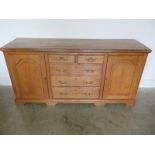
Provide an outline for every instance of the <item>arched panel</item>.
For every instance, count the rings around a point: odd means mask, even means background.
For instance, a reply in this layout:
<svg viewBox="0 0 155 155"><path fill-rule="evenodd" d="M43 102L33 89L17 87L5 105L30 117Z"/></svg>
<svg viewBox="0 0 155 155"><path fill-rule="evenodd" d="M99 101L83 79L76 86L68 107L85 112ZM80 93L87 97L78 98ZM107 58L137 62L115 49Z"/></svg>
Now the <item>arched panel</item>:
<svg viewBox="0 0 155 155"><path fill-rule="evenodd" d="M44 79L46 73L45 72L44 59L42 55L32 55L27 54L25 55L15 55L11 58L13 59L12 64L12 70L14 75L14 79L16 83L18 98L23 98L38 99L45 98L47 95L46 91L47 87L47 84Z"/></svg>
<svg viewBox="0 0 155 155"><path fill-rule="evenodd" d="M109 56L108 61L106 76L106 80L105 85L104 94L103 94L105 98L110 99L115 99L119 98L124 99L128 99L130 95L131 91L132 84L134 80L134 75L135 75L138 58L137 56Z"/></svg>

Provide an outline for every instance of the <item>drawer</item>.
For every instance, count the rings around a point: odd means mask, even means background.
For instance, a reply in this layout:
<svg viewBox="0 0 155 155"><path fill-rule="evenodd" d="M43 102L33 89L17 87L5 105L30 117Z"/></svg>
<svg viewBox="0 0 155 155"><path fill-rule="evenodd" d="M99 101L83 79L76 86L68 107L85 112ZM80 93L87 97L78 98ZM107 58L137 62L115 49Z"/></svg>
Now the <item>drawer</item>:
<svg viewBox="0 0 155 155"><path fill-rule="evenodd" d="M99 98L99 88L101 87L52 87L53 98L72 98L74 99L78 98L79 100L79 98L84 99L95 98Z"/></svg>
<svg viewBox="0 0 155 155"><path fill-rule="evenodd" d="M51 75L68 75L66 76L73 75L87 75L94 76L92 75L99 76L100 76L102 71L102 65L98 64L51 64L50 67Z"/></svg>
<svg viewBox="0 0 155 155"><path fill-rule="evenodd" d="M91 56L78 56L78 63L103 63L104 59L104 56L93 56L89 55Z"/></svg>
<svg viewBox="0 0 155 155"><path fill-rule="evenodd" d="M54 63L74 63L75 61L75 57L71 55L49 55L49 62Z"/></svg>
<svg viewBox="0 0 155 155"><path fill-rule="evenodd" d="M101 77L92 76L88 76L82 77L84 76L79 77L67 76L51 76L52 86L100 86L100 83Z"/></svg>

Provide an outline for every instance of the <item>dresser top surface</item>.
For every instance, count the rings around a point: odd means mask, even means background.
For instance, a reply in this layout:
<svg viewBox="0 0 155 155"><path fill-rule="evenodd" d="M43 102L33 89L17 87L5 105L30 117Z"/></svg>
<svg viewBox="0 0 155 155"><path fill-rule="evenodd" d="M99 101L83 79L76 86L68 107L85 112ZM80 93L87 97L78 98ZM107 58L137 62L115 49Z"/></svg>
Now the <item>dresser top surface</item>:
<svg viewBox="0 0 155 155"><path fill-rule="evenodd" d="M58 49L65 50L122 50L120 51L127 50L132 50L142 52L140 51L151 52L151 49L150 49L138 41L134 39L59 39L41 38L16 38L16 39L10 42L1 48L2 51L16 49L30 49L43 51L50 50L60 50Z"/></svg>

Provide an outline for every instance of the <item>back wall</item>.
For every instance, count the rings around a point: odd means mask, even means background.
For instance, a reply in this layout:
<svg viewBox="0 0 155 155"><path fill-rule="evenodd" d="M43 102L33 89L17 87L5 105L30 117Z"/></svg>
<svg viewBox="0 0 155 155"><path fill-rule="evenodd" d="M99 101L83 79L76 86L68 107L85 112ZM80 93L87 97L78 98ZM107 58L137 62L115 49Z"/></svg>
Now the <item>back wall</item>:
<svg viewBox="0 0 155 155"><path fill-rule="evenodd" d="M50 20L46 20L0 20L0 46L2 46L8 42L18 37L27 37L60 38L91 38L106 39L104 38L113 39L124 39L122 38L136 39L143 43L147 46L152 49L152 53L149 56L145 68L140 85L140 87L155 87L155 30L155 20L98 20L76 20L78 19L73 20L69 19ZM11 85L10 79L8 73L3 54L0 51L0 85Z"/></svg>

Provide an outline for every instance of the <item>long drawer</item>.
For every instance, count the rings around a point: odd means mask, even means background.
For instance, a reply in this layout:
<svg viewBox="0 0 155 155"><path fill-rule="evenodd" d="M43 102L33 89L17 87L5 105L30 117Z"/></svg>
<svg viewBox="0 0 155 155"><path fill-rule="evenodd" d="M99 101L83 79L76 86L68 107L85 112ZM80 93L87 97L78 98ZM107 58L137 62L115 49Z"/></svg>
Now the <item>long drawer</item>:
<svg viewBox="0 0 155 155"><path fill-rule="evenodd" d="M83 76L79 77L75 76L51 76L51 85L54 86L100 86L101 77L97 76Z"/></svg>
<svg viewBox="0 0 155 155"><path fill-rule="evenodd" d="M102 71L102 65L98 64L50 64L50 69L51 75L69 75L67 76L72 75L91 75L100 76Z"/></svg>
<svg viewBox="0 0 155 155"><path fill-rule="evenodd" d="M79 99L79 98L83 99L87 99L89 98L93 99L94 97L94 99L99 98L99 93L100 87L52 87L52 90L53 98L68 98Z"/></svg>

